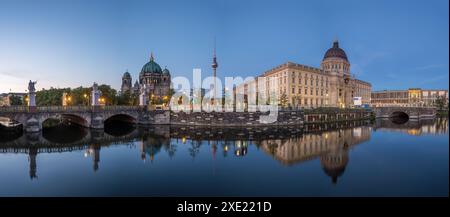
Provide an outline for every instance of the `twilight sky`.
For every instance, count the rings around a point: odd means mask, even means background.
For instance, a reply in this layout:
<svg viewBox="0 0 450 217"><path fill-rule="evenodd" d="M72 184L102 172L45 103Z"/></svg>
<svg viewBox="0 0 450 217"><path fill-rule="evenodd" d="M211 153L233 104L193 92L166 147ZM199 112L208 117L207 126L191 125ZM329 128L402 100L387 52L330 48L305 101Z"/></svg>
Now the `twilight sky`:
<svg viewBox="0 0 450 217"><path fill-rule="evenodd" d="M119 90L122 74L128 69L134 80L153 51L156 62L170 70L173 76L186 76L191 78L193 68L202 68L204 76L211 74L211 57L215 36L217 41L218 76L254 76L288 61L319 67L324 54L335 38L339 39L340 45L347 53L351 66L351 71L357 78L371 82L373 90L394 89L404 89L412 87L449 89L449 0L368 0L312 1L212 0L121 1L117 0L102 1L98 0L38 0L34 1L12 0L0 0L0 92L25 91L29 79L38 81L37 88L90 86L94 82L110 84Z"/></svg>

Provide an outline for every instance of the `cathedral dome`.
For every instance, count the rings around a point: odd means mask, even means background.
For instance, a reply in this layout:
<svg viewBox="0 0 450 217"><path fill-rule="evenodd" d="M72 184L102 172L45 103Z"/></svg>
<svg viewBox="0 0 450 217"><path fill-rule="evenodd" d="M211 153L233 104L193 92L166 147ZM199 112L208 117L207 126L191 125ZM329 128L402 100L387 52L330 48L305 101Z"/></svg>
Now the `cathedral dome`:
<svg viewBox="0 0 450 217"><path fill-rule="evenodd" d="M153 55L151 55L150 60L150 61L143 66L141 72L141 74L146 73L156 73L161 74L162 72L162 70L159 64L157 64L154 60Z"/></svg>
<svg viewBox="0 0 450 217"><path fill-rule="evenodd" d="M348 62L348 59L346 54L344 50L340 48L339 49L339 44L337 40L333 42L333 47L327 50L327 51L324 56L323 60L327 59L328 58L339 58L343 59Z"/></svg>

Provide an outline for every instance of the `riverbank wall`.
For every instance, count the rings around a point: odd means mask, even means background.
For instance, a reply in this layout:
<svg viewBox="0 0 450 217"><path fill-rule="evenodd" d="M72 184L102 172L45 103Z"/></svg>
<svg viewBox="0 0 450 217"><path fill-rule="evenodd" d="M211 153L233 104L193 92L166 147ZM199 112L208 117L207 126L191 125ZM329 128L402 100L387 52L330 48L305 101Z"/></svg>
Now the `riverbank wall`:
<svg viewBox="0 0 450 217"><path fill-rule="evenodd" d="M160 115L161 119L155 116L154 121L160 123L158 124L164 123L172 125L208 126L238 127L261 126L298 126L306 124L328 123L350 121L368 120L372 118L373 114L370 110L362 109L349 109L327 108L319 108L316 109L279 110L274 117L275 121L269 122L262 122L261 120L269 116L269 112L259 112L261 111L252 112L182 112L167 111L166 115Z"/></svg>

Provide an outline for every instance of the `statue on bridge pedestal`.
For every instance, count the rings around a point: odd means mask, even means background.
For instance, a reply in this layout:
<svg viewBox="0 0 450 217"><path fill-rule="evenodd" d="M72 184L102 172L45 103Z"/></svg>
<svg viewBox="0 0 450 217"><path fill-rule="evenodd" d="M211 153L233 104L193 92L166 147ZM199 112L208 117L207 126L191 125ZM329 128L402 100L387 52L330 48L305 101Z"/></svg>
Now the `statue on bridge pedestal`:
<svg viewBox="0 0 450 217"><path fill-rule="evenodd" d="M37 106L36 105L35 96L36 96L36 92L35 85L37 82L38 81L34 81L34 82L30 80L28 86L28 106L33 107Z"/></svg>
<svg viewBox="0 0 450 217"><path fill-rule="evenodd" d="M91 105L94 106L99 106L100 104L99 100L101 96L102 92L98 89L98 84L95 82L94 81L93 88L91 94Z"/></svg>
<svg viewBox="0 0 450 217"><path fill-rule="evenodd" d="M30 79L28 86L28 89L29 93L34 93L36 91L35 87L35 83L36 85L37 81L32 82Z"/></svg>

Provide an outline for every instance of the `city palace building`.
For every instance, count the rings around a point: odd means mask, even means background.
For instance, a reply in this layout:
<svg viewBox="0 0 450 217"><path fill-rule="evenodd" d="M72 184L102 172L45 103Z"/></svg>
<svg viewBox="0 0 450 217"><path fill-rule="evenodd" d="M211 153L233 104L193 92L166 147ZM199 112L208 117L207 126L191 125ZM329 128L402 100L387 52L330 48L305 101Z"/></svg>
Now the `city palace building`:
<svg viewBox="0 0 450 217"><path fill-rule="evenodd" d="M327 50L320 65L320 68L289 62L279 65L257 77L254 82L247 82L236 87L236 94L243 93L247 97L255 97L251 85L255 85L256 89L268 96L267 103L275 105L285 100L289 106L310 108L313 107L338 107L340 108L353 107L355 98L359 98L362 104L370 104L371 90L371 84L367 82L355 78L350 71L350 63L344 50L339 47L339 41L334 41L332 47ZM260 85L262 79L265 85ZM273 95L277 97L270 97Z"/></svg>
<svg viewBox="0 0 450 217"><path fill-rule="evenodd" d="M147 62L142 68L137 81L136 79L134 86L132 86L132 78L129 72L125 72L122 77L121 94L128 92L138 95L141 90L145 91L150 100L158 102L170 94L171 76L170 72L166 67L163 71L158 63L156 63L154 59L153 54L151 54L149 62ZM152 101L146 100L150 103Z"/></svg>

